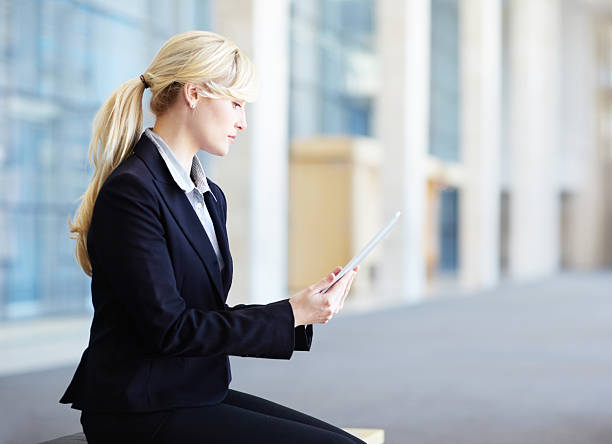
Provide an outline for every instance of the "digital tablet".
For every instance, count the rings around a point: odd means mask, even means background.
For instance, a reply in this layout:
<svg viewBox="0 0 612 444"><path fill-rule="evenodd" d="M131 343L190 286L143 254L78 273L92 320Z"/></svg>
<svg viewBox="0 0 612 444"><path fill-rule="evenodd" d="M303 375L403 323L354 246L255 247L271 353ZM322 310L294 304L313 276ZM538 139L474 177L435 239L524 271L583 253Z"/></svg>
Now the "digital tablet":
<svg viewBox="0 0 612 444"><path fill-rule="evenodd" d="M345 265L335 278L333 282L326 288L319 293L325 293L350 270L357 266L374 248L387 234L399 219L401 213L398 211L385 227L356 255Z"/></svg>

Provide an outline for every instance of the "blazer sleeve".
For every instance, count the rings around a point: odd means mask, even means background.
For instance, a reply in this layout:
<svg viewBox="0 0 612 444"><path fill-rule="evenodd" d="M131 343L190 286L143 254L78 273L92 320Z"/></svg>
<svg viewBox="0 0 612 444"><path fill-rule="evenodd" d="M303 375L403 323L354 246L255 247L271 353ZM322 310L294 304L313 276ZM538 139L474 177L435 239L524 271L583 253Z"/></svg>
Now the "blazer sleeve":
<svg viewBox="0 0 612 444"><path fill-rule="evenodd" d="M107 280L112 290L111 297L124 307L130 321L147 348L155 354L176 356L249 355L289 360L295 348L294 317L289 300L231 311L206 311L188 307L178 290L160 216L161 197L152 183L146 183L135 174L124 173L110 177L100 191L96 202L88 239L88 247L94 275Z"/></svg>
<svg viewBox="0 0 612 444"><path fill-rule="evenodd" d="M313 327L311 324L306 326L299 326L294 328L295 346L294 350L299 351L310 351L313 334ZM224 224L226 224L227 218L227 201L224 193L220 187L215 183L211 181L213 185L218 191L218 193L221 198L222 211ZM245 309L245 308L261 306L257 304L240 304L230 308L226 303L225 305L226 309L231 311Z"/></svg>
<svg viewBox="0 0 612 444"><path fill-rule="evenodd" d="M310 351L312 342L313 332L313 326L314 325L310 324L305 326L303 325L294 328L295 342L295 351ZM240 304L233 307L229 307L226 303L225 308L230 311L239 310L250 307L258 306L262 306L264 305L252 304Z"/></svg>

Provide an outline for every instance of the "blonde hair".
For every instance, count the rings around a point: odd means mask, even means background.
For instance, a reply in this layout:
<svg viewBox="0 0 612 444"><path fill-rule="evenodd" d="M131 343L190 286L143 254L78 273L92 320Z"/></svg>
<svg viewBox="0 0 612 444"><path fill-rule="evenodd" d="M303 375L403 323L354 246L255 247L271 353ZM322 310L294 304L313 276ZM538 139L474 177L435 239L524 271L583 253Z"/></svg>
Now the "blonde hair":
<svg viewBox="0 0 612 444"><path fill-rule="evenodd" d="M102 106L94 118L92 136L89 147L89 158L94 170L93 176L81 200L74 222L68 221L72 238L76 239L75 258L87 275L92 275L92 269L86 242L95 202L101 187L113 170L130 155L142 132L142 97L147 86L151 88L150 108L156 116L162 115L173 104L182 88L188 82L198 85L200 94L210 98L223 98L254 101L258 87L257 76L253 64L233 42L218 34L205 31L191 31L172 36L161 48L141 78L130 79L115 90Z"/></svg>

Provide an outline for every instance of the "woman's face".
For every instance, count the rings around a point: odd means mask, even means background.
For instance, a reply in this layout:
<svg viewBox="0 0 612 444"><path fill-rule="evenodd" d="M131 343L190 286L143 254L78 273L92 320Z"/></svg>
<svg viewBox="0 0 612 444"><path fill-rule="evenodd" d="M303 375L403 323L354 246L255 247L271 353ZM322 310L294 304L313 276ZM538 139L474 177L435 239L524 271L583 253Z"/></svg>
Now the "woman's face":
<svg viewBox="0 0 612 444"><path fill-rule="evenodd" d="M233 142L237 135L239 130L244 130L247 126L245 111L245 102L234 99L215 99L199 96L198 100L191 103L195 103L195 108L190 109L191 113L191 132L199 149L203 150L213 155L224 156L228 153L229 145Z"/></svg>

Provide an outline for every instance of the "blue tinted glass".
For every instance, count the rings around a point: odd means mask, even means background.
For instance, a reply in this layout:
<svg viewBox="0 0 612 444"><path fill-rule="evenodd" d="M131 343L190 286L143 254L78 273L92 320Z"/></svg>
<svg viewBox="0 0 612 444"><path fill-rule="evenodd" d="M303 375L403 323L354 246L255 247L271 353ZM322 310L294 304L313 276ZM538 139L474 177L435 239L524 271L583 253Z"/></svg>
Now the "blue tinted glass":
<svg viewBox="0 0 612 444"><path fill-rule="evenodd" d="M207 29L210 23L209 0L176 3L159 0L119 1L23 0L18 2L6 2L2 7L7 28L0 38L4 58L0 60L0 84L6 92L6 105L0 109L0 319L53 314L82 312L90 309L89 280L74 260L74 241L69 239L68 218L74 215L79 198L86 188L92 172L88 164L88 148L93 117L103 102L115 88L128 79L136 77L146 68L163 42L173 34L192 29Z"/></svg>
<svg viewBox="0 0 612 444"><path fill-rule="evenodd" d="M347 125L349 128L351 134L367 136L371 134L371 127L370 129L372 107L370 99L355 99L348 101L348 121Z"/></svg>
<svg viewBox="0 0 612 444"><path fill-rule="evenodd" d="M447 189L441 191L440 200L440 224L439 228L440 248L440 259L439 268L443 271L456 271L458 267L458 233L459 201L459 194L457 189Z"/></svg>
<svg viewBox="0 0 612 444"><path fill-rule="evenodd" d="M372 80L375 75L374 62L374 2L370 0L324 0L303 2L293 0L291 6L291 39L290 120L289 124L290 138L312 136L318 134L348 134L371 135L372 98L374 93L364 85L373 84ZM373 63L363 63L364 59Z"/></svg>
<svg viewBox="0 0 612 444"><path fill-rule="evenodd" d="M432 0L431 5L431 75L430 92L431 96L430 109L430 140L429 149L431 154L441 159L451 161L459 161L459 89L458 0Z"/></svg>

